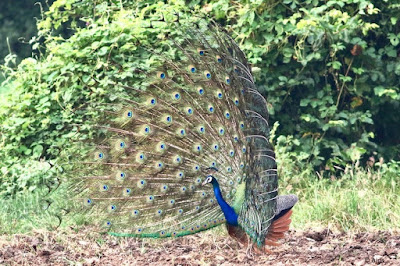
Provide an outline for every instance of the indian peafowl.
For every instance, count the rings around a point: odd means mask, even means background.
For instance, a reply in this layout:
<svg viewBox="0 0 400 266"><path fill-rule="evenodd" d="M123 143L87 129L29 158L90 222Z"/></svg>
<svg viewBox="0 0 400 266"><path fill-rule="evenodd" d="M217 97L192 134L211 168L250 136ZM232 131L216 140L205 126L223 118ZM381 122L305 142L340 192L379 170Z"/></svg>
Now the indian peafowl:
<svg viewBox="0 0 400 266"><path fill-rule="evenodd" d="M77 155L72 182L83 211L91 213L97 226L115 236L148 237L156 238L184 236L212 228L221 224L226 224L229 234L243 244L254 243L261 249L266 244L274 245L289 227L292 208L297 201L296 195L278 196L278 183L275 156L269 138L268 112L265 99L257 90L245 56L233 39L218 25L200 20L190 25L182 23L177 15L174 22L153 23L145 30L157 33L157 38L170 41L159 50L154 43L133 42L131 54L125 61L135 60L135 67L123 70L129 78L108 77L110 86L109 92L104 95L104 101L90 102L83 111L92 115L94 110L102 110L102 114L92 125L94 143L83 140L78 154L84 153L88 156Z"/></svg>

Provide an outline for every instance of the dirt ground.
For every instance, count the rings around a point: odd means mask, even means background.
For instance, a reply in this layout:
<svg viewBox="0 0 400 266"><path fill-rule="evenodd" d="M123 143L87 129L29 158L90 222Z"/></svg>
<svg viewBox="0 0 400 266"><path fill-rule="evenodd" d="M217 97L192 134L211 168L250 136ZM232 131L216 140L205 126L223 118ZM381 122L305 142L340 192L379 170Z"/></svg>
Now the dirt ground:
<svg viewBox="0 0 400 266"><path fill-rule="evenodd" d="M68 232L35 232L29 235L0 236L0 265L163 265L306 265L400 265L400 235L387 232L363 233L356 234L334 233L326 229L322 231L290 231L282 245L273 249L271 254L257 255L248 251L233 240L223 234L214 231L176 239L156 241L152 240L138 240L130 238L117 238L109 236L101 236L84 232L76 233L72 231Z"/></svg>

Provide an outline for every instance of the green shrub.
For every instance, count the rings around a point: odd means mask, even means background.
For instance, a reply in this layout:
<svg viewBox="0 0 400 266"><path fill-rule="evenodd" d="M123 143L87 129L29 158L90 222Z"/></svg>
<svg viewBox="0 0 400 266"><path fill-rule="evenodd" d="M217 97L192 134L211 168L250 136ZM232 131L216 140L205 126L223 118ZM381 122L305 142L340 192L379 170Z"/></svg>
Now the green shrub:
<svg viewBox="0 0 400 266"><path fill-rule="evenodd" d="M307 161L316 166L327 163L331 168L335 164L343 164L354 159L348 149L356 147L361 156L377 152L387 158L399 159L400 124L396 123L400 97L399 90L400 63L398 59L400 38L400 1L347 0L335 1L309 0L239 1L216 0L212 1L190 1L188 6L212 17L225 26L232 34L253 64L259 88L268 98L270 105L271 118L280 122L279 134L285 136L292 135L301 143L292 149L296 151L308 153ZM112 14L121 9L120 1L98 1L94 8L87 8L91 1L82 0L56 1L44 21L38 24L42 31L46 32L58 27L69 18L90 17L94 21L101 19L112 20ZM135 2L122 2L125 9L137 11L157 1ZM178 6L183 1L174 1L172 5Z"/></svg>
<svg viewBox="0 0 400 266"><path fill-rule="evenodd" d="M261 91L268 97L272 121L279 121L280 125L276 131L278 142L286 143L286 153L295 158L296 164L334 171L350 162L354 163L375 153L388 159L399 159L400 126L398 119L400 94L399 89L400 63L398 58L400 37L399 1L346 0L338 1L313 0L299 1L294 0L266 1L259 0L237 1L220 0L216 1L172 1L170 5L153 1L57 0L38 23L39 37L45 39L44 48L47 53L38 60L25 59L16 70L5 68L8 78L7 86L15 91L0 108L1 141L0 160L4 170L0 190L4 191L20 177L18 170L31 160L46 159L56 159L61 149L68 149L68 140L73 134L71 125L83 123L81 115L75 113L91 101L107 100L101 97L115 75L127 82L131 81L129 71L119 73L118 64L125 64L122 69L128 69L135 61L129 62L129 49L135 49L134 39L146 42L146 38L154 38L150 22L177 11L185 19L184 10L191 9L198 13L205 13L225 26L248 56ZM70 36L60 37L54 33L66 24L74 33Z"/></svg>

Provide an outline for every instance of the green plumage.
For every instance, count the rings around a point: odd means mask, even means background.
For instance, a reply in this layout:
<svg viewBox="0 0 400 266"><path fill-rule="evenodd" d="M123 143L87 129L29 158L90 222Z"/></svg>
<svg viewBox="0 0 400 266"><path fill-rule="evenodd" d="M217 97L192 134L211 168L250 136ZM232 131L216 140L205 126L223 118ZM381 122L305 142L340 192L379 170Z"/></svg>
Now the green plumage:
<svg viewBox="0 0 400 266"><path fill-rule="evenodd" d="M85 116L90 127L79 126L82 140L78 144L79 154L86 153L87 157L73 156L73 171L68 181L71 185L71 193L79 203L78 211L88 213L93 217L98 228L119 236L156 237L183 236L211 228L225 222L225 218L210 186L201 185L212 167L219 169L214 175L218 181L224 198L239 216L239 224L257 243L262 244L275 213L275 200L277 193L277 181L275 159L268 140L267 110L264 99L256 90L250 70L243 53L231 38L217 26L200 20L195 24L189 24L183 21L157 23L151 30L153 35L157 35L165 44L132 42L130 55L118 58L120 66L118 72L126 72L126 78L114 77L100 77L109 79L109 88L101 100L91 102L77 112ZM93 115L99 109L103 110L94 120ZM129 68L129 62L136 62ZM180 31L173 31L178 26Z"/></svg>

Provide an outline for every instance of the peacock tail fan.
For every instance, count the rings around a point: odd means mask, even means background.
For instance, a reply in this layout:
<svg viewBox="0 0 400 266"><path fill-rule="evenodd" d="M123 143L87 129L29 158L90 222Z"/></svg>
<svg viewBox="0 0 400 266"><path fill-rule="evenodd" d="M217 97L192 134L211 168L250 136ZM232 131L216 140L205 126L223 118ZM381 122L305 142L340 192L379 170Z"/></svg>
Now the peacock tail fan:
<svg viewBox="0 0 400 266"><path fill-rule="evenodd" d="M188 20L179 19L179 15L172 15L173 20L154 23L144 30L153 37L140 40L133 38L128 51L110 53L105 60L114 63L107 66L115 69L115 75L94 77L93 87L102 79L106 79L109 85L99 98L88 102L73 111L83 117L84 123L74 126L75 136L79 141L75 143L75 152L69 153L68 192L77 202L75 212L89 213L88 223L94 223L97 228L117 236L148 237L156 238L187 235L211 228L226 222L211 187L201 185L211 169L218 169L214 175L218 181L224 198L239 216L239 224L258 245L263 244L276 210L277 180L275 157L268 139L269 131L266 102L256 89L250 68L243 53L238 46L218 25L201 18Z"/></svg>

